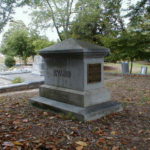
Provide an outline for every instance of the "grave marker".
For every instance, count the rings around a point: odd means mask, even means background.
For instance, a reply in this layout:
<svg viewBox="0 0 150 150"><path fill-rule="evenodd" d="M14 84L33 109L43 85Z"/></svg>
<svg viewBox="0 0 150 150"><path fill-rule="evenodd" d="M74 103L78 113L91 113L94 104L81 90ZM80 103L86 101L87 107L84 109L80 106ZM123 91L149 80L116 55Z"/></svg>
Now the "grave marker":
<svg viewBox="0 0 150 150"><path fill-rule="evenodd" d="M44 73L45 79L45 84L40 87L40 96L30 99L31 104L40 107L49 108L58 112L68 113L72 113L77 119L82 120L93 120L101 117L105 115L110 113L115 112L122 110L121 104L117 102L111 100L110 93L104 86L104 74L103 69L104 57L109 53L109 49L75 39L69 39L50 47L44 49L40 51L40 55L42 55L44 59L45 63L45 69Z"/></svg>

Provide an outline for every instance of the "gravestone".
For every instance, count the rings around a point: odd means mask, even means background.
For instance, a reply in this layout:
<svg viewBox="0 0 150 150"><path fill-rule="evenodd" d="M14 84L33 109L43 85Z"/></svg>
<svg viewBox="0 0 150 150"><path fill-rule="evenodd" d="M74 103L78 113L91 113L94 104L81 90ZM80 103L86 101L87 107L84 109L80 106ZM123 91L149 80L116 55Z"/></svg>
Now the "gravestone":
<svg viewBox="0 0 150 150"><path fill-rule="evenodd" d="M141 74L143 75L147 75L147 67L143 66L141 68Z"/></svg>
<svg viewBox="0 0 150 150"><path fill-rule="evenodd" d="M121 104L117 102L111 100L110 92L104 87L104 74L103 69L104 57L109 53L109 49L85 42L78 40L73 39L69 39L62 42L52 46L44 49L40 51L40 55L42 55L45 61L45 65L46 65L44 74L45 78L45 84L40 87L40 96L32 98L30 101L32 105L45 108L49 108L57 112L70 113L76 118L80 120L93 120L101 117L110 113L115 112L122 110Z"/></svg>
<svg viewBox="0 0 150 150"><path fill-rule="evenodd" d="M32 70L32 71L33 74L42 75L40 76L44 75L44 68L45 64L44 66L44 61L42 57L43 56L36 55L34 58L34 60Z"/></svg>
<svg viewBox="0 0 150 150"><path fill-rule="evenodd" d="M127 62L123 62L121 63L122 69L122 73L125 74L129 74L129 63Z"/></svg>

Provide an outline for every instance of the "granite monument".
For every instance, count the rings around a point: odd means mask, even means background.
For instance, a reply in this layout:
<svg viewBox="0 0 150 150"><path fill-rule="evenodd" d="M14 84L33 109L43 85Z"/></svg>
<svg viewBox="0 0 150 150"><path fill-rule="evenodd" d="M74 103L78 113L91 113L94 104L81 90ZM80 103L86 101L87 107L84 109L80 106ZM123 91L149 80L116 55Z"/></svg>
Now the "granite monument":
<svg viewBox="0 0 150 150"><path fill-rule="evenodd" d="M103 70L104 56L108 55L109 49L99 46L78 40L74 39L68 39L55 45L46 48L40 51L40 55L43 56L45 63L45 68L44 72L45 80L45 84L40 87L40 96L38 97L31 98L30 101L32 105L40 107L48 108L57 112L70 113L75 116L78 120L93 120L101 117L110 113L115 112L122 110L121 104L117 102L111 100L110 92L104 87L104 74Z"/></svg>

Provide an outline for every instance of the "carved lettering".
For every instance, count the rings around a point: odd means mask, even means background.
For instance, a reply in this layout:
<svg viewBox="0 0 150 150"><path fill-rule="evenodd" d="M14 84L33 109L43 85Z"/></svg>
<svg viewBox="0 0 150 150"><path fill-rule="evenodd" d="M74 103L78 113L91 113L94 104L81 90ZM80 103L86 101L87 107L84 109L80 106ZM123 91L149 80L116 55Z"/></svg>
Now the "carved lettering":
<svg viewBox="0 0 150 150"><path fill-rule="evenodd" d="M62 70L54 70L54 76L57 77L65 77L70 78L71 76L71 72L70 71Z"/></svg>

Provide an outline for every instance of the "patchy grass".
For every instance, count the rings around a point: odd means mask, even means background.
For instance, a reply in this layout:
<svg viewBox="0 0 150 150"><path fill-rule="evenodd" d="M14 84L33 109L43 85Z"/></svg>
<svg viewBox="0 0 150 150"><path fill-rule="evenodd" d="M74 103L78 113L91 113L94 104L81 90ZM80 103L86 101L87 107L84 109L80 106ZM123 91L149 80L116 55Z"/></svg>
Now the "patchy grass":
<svg viewBox="0 0 150 150"><path fill-rule="evenodd" d="M106 82L107 86L112 92L112 99L119 101L123 104L124 110L119 113L115 113L94 121L81 122L74 120L69 120L71 113L66 116L58 115L35 108L29 105L28 99L39 94L37 93L32 93L16 94L9 96L0 96L0 149L10 149L33 150L31 149L40 150L107 150L149 150L150 146L150 99L149 101L150 93L150 78L136 78L138 77L131 78L127 77L116 81Z"/></svg>
<svg viewBox="0 0 150 150"><path fill-rule="evenodd" d="M23 81L25 80L20 77L16 77L16 78L12 80L13 85L14 84L19 83L25 82Z"/></svg>

